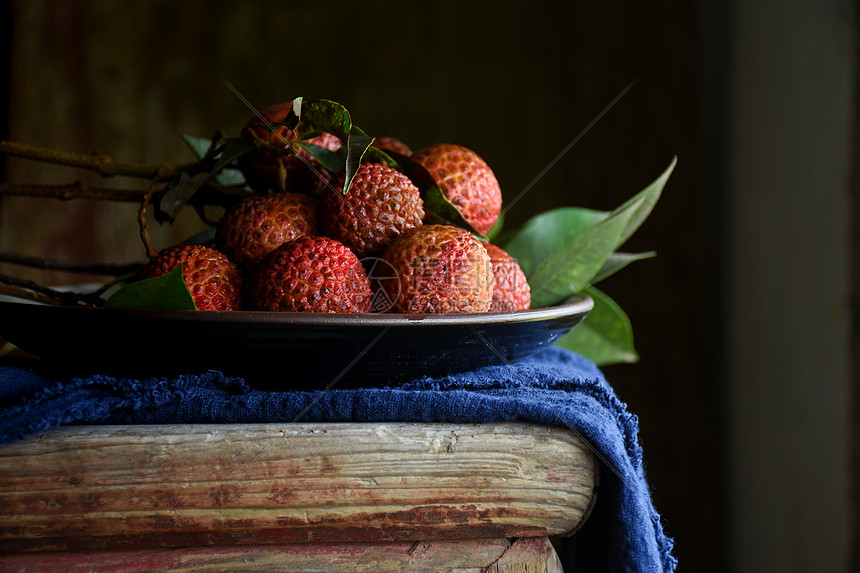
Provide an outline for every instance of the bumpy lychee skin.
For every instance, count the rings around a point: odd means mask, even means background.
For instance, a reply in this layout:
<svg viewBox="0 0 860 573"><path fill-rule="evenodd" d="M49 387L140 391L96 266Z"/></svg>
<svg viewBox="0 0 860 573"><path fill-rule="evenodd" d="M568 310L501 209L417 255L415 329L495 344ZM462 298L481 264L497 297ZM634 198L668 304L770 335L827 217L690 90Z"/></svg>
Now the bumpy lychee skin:
<svg viewBox="0 0 860 573"><path fill-rule="evenodd" d="M500 216L502 204L502 193L498 182L493 172L486 162L473 151L460 145L443 143L428 146L414 153L411 158L423 166L427 170L442 192L460 211L468 222L479 232L486 234Z"/></svg>
<svg viewBox="0 0 860 573"><path fill-rule="evenodd" d="M242 303L243 276L237 266L222 253L214 249L199 245L181 244L164 249L144 266L139 275L140 279L154 278L173 270L179 263L183 263L183 279L192 296L197 310L216 310L227 311L240 310Z"/></svg>
<svg viewBox="0 0 860 573"><path fill-rule="evenodd" d="M396 238L408 230L421 225L424 216L423 203L418 189L407 176L385 165L365 163L358 168L347 195L339 191L343 186L343 174L334 179L333 189L328 190L324 197L321 217L325 234L344 243L360 257L374 256L379 254Z"/></svg>
<svg viewBox="0 0 860 573"><path fill-rule="evenodd" d="M270 252L285 242L304 236L318 235L318 201L307 195L298 193L278 193L271 195L256 195L245 198L228 208L218 225L215 238L217 247L243 268L250 269L258 263Z"/></svg>
<svg viewBox="0 0 860 573"><path fill-rule="evenodd" d="M523 271L515 259L500 247L491 243L485 243L484 245L490 257L494 278L494 284L492 302L490 312L507 312L519 310L528 310L530 306L530 286Z"/></svg>
<svg viewBox="0 0 860 573"><path fill-rule="evenodd" d="M306 151L300 150L295 154L288 154L279 158L265 149L256 149L239 157L239 167L251 187L261 192L266 192L270 190L302 192L318 196L330 181L331 174L326 170ZM278 124L284 120L292 109L292 101L271 105L262 110L259 116L253 116L242 130L241 135L250 139L260 139L266 142L285 147L290 143L297 141L298 136L294 130ZM343 146L341 140L332 134L324 133L305 142L334 151Z"/></svg>
<svg viewBox="0 0 860 573"><path fill-rule="evenodd" d="M264 258L254 271L248 289L248 301L251 308L257 310L289 312L370 313L372 294L370 283L359 259L342 243L326 237L302 237L283 244Z"/></svg>
<svg viewBox="0 0 860 573"><path fill-rule="evenodd" d="M478 313L489 311L492 301L493 278L489 255L480 241L467 231L448 225L425 225L406 232L392 243L381 256L395 272L396 278L380 280L380 286L394 301L391 311L401 313Z"/></svg>
<svg viewBox="0 0 860 573"><path fill-rule="evenodd" d="M372 145L384 151L390 151L407 156L412 156L412 150L408 145L398 138L387 136L375 137Z"/></svg>

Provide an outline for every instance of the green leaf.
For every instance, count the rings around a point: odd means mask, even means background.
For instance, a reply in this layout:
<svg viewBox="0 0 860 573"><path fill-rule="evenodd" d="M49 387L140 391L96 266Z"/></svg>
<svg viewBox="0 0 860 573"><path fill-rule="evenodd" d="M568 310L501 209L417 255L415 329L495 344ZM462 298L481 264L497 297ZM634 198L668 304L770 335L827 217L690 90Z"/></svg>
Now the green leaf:
<svg viewBox="0 0 860 573"><path fill-rule="evenodd" d="M422 190L421 195L423 200L425 215L431 222L435 223L448 224L459 227L468 231L481 240L487 240L486 236L474 229L468 221L463 216L459 210L442 192L436 185L432 186Z"/></svg>
<svg viewBox="0 0 860 573"><path fill-rule="evenodd" d="M212 138L206 138L196 137L185 134L180 134L181 137L195 155L197 159L204 157L209 150L212 144Z"/></svg>
<svg viewBox="0 0 860 573"><path fill-rule="evenodd" d="M280 124L291 130L295 130L299 122L302 112L303 98L300 96L293 99L290 111Z"/></svg>
<svg viewBox="0 0 860 573"><path fill-rule="evenodd" d="M641 253L628 253L616 252L611 254L603 266L591 281L590 284L595 284L612 275L633 262L650 258L656 256L656 252L650 251Z"/></svg>
<svg viewBox="0 0 860 573"><path fill-rule="evenodd" d="M561 207L537 215L528 220L521 228L507 237L501 246L516 260L527 276L555 253L580 237L586 232L608 216L608 212L576 207Z"/></svg>
<svg viewBox="0 0 860 573"><path fill-rule="evenodd" d="M396 161L392 154L376 147L371 144L364 154L364 161L379 163L395 169L401 168L397 160ZM357 130L362 132L357 126L352 126Z"/></svg>
<svg viewBox="0 0 860 573"><path fill-rule="evenodd" d="M166 274L126 285L108 298L105 303L105 308L125 308L155 310L195 310L196 307L192 296L183 279L182 271L183 263L181 263Z"/></svg>
<svg viewBox="0 0 860 573"><path fill-rule="evenodd" d="M183 244L201 245L215 248L215 240L216 228L207 228L193 235L182 241Z"/></svg>
<svg viewBox="0 0 860 573"><path fill-rule="evenodd" d="M154 214L157 221L161 223L168 221L173 221L179 212L196 192L210 177L210 173L203 172L197 173L193 176L183 171L178 179L174 180L166 189L159 202Z"/></svg>
<svg viewBox="0 0 860 573"><path fill-rule="evenodd" d="M555 305L586 287L598 273L614 250L631 217L641 205L643 198L639 198L636 202L631 202L625 210L615 211L607 217L593 226L573 241L557 250L527 277L531 288L532 308L539 308Z"/></svg>
<svg viewBox="0 0 860 573"><path fill-rule="evenodd" d="M351 126L349 137L347 143L347 152L344 171L344 177L343 194L347 193L353 179L359 168L365 154L373 142L373 138L365 134L358 128Z"/></svg>
<svg viewBox="0 0 860 573"><path fill-rule="evenodd" d="M633 204L641 200L630 218L626 227L619 240L618 248L634 233L650 214L653 208L659 199L664 188L677 163L677 157L674 157L669 166L655 181L635 196L617 208L614 212L630 209Z"/></svg>
<svg viewBox="0 0 860 573"><path fill-rule="evenodd" d="M556 342L558 346L571 350L593 361L599 366L618 363L630 363L638 361L639 357L634 347L632 327L629 319L619 305L604 293L593 287L589 287L583 291L594 300L594 308L584 320Z"/></svg>
<svg viewBox="0 0 860 573"><path fill-rule="evenodd" d="M217 157L217 161L211 172L216 173L220 173L222 169L246 153L254 149L255 147L254 143L246 138L238 137L226 138L223 148Z"/></svg>
<svg viewBox="0 0 860 573"><path fill-rule="evenodd" d="M244 154L255 148L254 143L244 138L227 138L211 164L201 171L194 173L183 172L164 193L161 198L155 213L156 218L159 222L173 221L179 212L202 186L212 179L217 177L231 163ZM194 144L199 149L199 142Z"/></svg>
<svg viewBox="0 0 860 573"><path fill-rule="evenodd" d="M346 165L346 161L344 156L338 153L323 147L306 142L299 142L298 145L307 152L315 159L327 170L332 173L336 173L344 169Z"/></svg>
<svg viewBox="0 0 860 573"><path fill-rule="evenodd" d="M628 222L618 238L618 243L613 251L622 245L638 228L649 215L657 202L667 181L678 159L674 157L672 163L658 179L620 206L611 212L599 211L577 207L563 207L544 212L533 217L518 230L506 236L501 246L513 256L528 275L542 265L555 253L576 240L598 223L613 215L629 212Z"/></svg>
<svg viewBox="0 0 860 573"><path fill-rule="evenodd" d="M195 137L184 134L180 134L182 139L188 146L198 159L203 158L210 149L212 143L212 139ZM226 186L240 186L246 183L245 177L240 170L236 169L224 168L215 176L215 180L220 184Z"/></svg>
<svg viewBox="0 0 860 573"><path fill-rule="evenodd" d="M362 130L353 124L349 111L342 104L329 100L317 99L303 101L300 110L301 115L296 130L300 140L310 139L322 133L329 133L341 139L346 149L346 155L343 166L345 172L343 190L344 194L348 192L351 183L366 153L370 150L373 139Z"/></svg>
<svg viewBox="0 0 860 573"><path fill-rule="evenodd" d="M504 225L505 215L503 211L497 220L493 224L486 234L487 240L491 242L495 239L499 237L503 229Z"/></svg>
<svg viewBox="0 0 860 573"><path fill-rule="evenodd" d="M300 140L310 139L323 133L329 133L341 139L344 143L348 141L352 124L350 113L344 106L334 101L322 99L303 100L299 110L297 113L294 104L293 111L300 115L296 129Z"/></svg>
<svg viewBox="0 0 860 573"><path fill-rule="evenodd" d="M228 168L224 168L215 177L216 182L224 186L242 186L246 184L246 180L244 174L238 169Z"/></svg>

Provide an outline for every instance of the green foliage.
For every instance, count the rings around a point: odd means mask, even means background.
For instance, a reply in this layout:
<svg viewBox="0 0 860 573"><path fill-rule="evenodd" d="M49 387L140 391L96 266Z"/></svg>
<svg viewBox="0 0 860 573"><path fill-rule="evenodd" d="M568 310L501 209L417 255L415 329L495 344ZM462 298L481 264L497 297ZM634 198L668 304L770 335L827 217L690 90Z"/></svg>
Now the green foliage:
<svg viewBox="0 0 860 573"><path fill-rule="evenodd" d="M594 287L588 287L582 291L594 300L594 307L585 320L559 339L555 344L584 355L599 365L627 362L636 362L638 358L633 342L633 333L629 318L615 301Z"/></svg>
<svg viewBox="0 0 860 573"><path fill-rule="evenodd" d="M327 170L332 173L337 173L343 170L346 165L345 157L338 153L317 145L306 142L300 142L296 144L313 157Z"/></svg>
<svg viewBox="0 0 860 573"><path fill-rule="evenodd" d="M607 217L609 213L576 207L561 207L537 215L528 220L517 232L508 235L503 244L504 248L516 259L526 275L530 275L539 265L555 253L577 239L596 224Z"/></svg>
<svg viewBox="0 0 860 573"><path fill-rule="evenodd" d="M324 133L329 133L339 138L344 144L346 151L343 164L344 176L343 194L347 193L354 177L365 155L371 148L373 138L369 136L362 130L353 124L350 114L344 106L330 100L317 99L302 101L299 120L296 130L300 140L310 139Z"/></svg>
<svg viewBox="0 0 860 573"><path fill-rule="evenodd" d="M505 219L505 215L504 210L493 224L486 234L486 240L491 242L497 240L502 234L504 226Z"/></svg>
<svg viewBox="0 0 860 573"><path fill-rule="evenodd" d="M122 309L135 309L190 310L195 310L196 307L192 296L183 279L182 270L183 262L167 273L160 276L131 283L121 288L105 300L105 308Z"/></svg>
<svg viewBox="0 0 860 573"><path fill-rule="evenodd" d="M224 166L220 171L216 171L214 178L217 183L224 186L240 186L245 184L245 180L244 176L240 170ZM213 141L210 139L190 136L182 133L181 137L198 159L202 159L209 151L212 146Z"/></svg>
<svg viewBox="0 0 860 573"><path fill-rule="evenodd" d="M640 260L642 260L656 256L656 252L651 251L640 253L628 253L616 252L612 253L598 272L591 280L591 284L595 284L614 274L631 263Z"/></svg>
<svg viewBox="0 0 860 573"><path fill-rule="evenodd" d="M575 293L584 292L594 299L595 307L582 323L559 341L560 345L578 352L600 364L634 361L638 358L634 348L631 323L618 304L592 286L617 272L632 262L652 257L655 253L624 253L616 251L639 227L650 214L676 164L675 158L669 167L651 184L611 212L596 211L577 207L558 208L535 216L514 233L507 235L502 245L519 263L527 277L531 289L533 309L559 304Z"/></svg>
<svg viewBox="0 0 860 573"><path fill-rule="evenodd" d="M179 212L203 186L211 182L221 185L244 185L244 177L236 169L228 169L238 158L254 148L253 142L243 138L226 138L219 137L209 140L183 135L183 139L200 161L187 171L183 171L178 177L168 182L154 214L157 221L161 223L174 221Z"/></svg>
<svg viewBox="0 0 860 573"><path fill-rule="evenodd" d="M554 306L586 287L603 266L616 247L630 217L630 211L621 211L600 221L570 242L550 254L528 277L532 293L532 305L536 307Z"/></svg>

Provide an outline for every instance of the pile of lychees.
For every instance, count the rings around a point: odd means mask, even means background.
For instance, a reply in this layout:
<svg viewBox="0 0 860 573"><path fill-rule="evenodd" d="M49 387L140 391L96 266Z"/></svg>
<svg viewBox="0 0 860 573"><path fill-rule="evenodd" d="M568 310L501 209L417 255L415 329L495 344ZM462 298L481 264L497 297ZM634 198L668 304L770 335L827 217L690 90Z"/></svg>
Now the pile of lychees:
<svg viewBox="0 0 860 573"><path fill-rule="evenodd" d="M198 310L249 310L346 313L392 312L397 313L470 313L522 310L530 308L529 285L517 262L501 248L479 238L463 228L429 219L418 187L402 170L379 163L362 162L355 172L347 193L343 193L344 173L331 173L302 148L291 154L275 154L262 146L240 157L238 166L255 193L228 207L216 228L214 247L184 243L164 249L144 267L139 278L156 278L183 262L183 277ZM426 170L438 188L475 231L485 235L500 216L502 204L500 185L489 166L473 151L456 144L433 144L413 153L406 144L394 137L375 138L375 148L408 157ZM292 101L268 107L248 122L241 135L285 146L297 140L297 132L281 122L291 111ZM345 145L338 137L325 133L306 142L336 153Z"/></svg>

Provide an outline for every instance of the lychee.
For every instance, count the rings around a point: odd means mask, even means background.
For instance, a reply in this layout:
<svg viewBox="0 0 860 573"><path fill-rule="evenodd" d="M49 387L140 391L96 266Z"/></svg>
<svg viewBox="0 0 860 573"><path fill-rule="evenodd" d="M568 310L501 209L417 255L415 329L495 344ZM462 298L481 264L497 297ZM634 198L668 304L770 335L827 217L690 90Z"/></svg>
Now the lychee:
<svg viewBox="0 0 860 573"><path fill-rule="evenodd" d="M214 249L201 245L181 244L164 249L154 258L147 263L138 275L140 279L152 278L163 275L174 269L178 264L183 263L183 279L194 301L197 310L220 310L227 311L240 310L242 302L243 277L237 265L230 261L226 255Z"/></svg>
<svg viewBox="0 0 860 573"><path fill-rule="evenodd" d="M392 312L411 313L471 313L488 312L492 301L493 278L489 255L481 242L466 230L446 225L425 225L411 229L392 242L381 257L394 271L394 277L377 281L393 301Z"/></svg>
<svg viewBox="0 0 860 573"><path fill-rule="evenodd" d="M375 137L372 145L375 147L384 151L389 151L401 154L407 156L411 156L412 152L411 148L401 140L397 138L388 136Z"/></svg>
<svg viewBox="0 0 860 573"><path fill-rule="evenodd" d="M500 247L491 243L483 243L490 257L494 278L494 283L491 312L506 312L518 310L526 310L530 308L530 286L523 271L515 259Z"/></svg>
<svg viewBox="0 0 860 573"><path fill-rule="evenodd" d="M305 150L299 149L294 153L287 153L279 157L267 149L255 149L241 156L238 161L240 169L249 185L257 191L266 192L272 190L302 192L317 196L328 184L332 175L325 169ZM240 134L247 138L256 139L284 148L298 140L297 132L280 123L285 120L292 109L292 101L269 106L250 119ZM332 134L325 133L304 141L335 152L342 147L342 141Z"/></svg>
<svg viewBox="0 0 860 573"><path fill-rule="evenodd" d="M298 193L277 193L272 195L255 195L242 199L227 209L218 225L215 238L217 247L243 268L249 269L255 265L270 252L285 242L302 236L318 235L318 201L307 195Z"/></svg>
<svg viewBox="0 0 860 573"><path fill-rule="evenodd" d="M363 163L357 171L347 194L339 192L343 185L343 175L336 177L333 183L334 190L328 190L324 196L321 218L326 234L344 243L360 257L378 255L398 236L410 229L421 225L424 216L423 203L418 189L407 176L392 168L381 164Z"/></svg>
<svg viewBox="0 0 860 573"><path fill-rule="evenodd" d="M330 238L317 236L300 238L284 243L264 258L253 272L248 288L248 301L251 308L257 310L291 312L366 313L371 311L372 291L365 270L356 255L340 242Z"/></svg>
<svg viewBox="0 0 860 573"><path fill-rule="evenodd" d="M484 160L473 151L460 145L442 143L428 146L414 153L411 158L423 166L429 173L444 196L458 208L468 223L481 234L486 234L500 216L502 204L502 193L498 182L493 172Z"/></svg>

